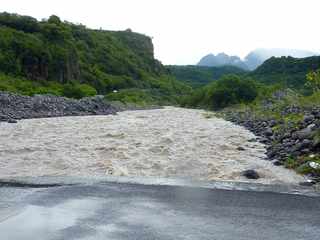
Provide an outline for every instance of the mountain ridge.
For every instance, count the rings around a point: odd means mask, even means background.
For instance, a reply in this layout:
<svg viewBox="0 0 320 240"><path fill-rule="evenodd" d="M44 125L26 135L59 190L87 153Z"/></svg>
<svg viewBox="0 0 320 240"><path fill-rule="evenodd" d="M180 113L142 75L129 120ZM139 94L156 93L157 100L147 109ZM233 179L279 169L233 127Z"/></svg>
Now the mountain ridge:
<svg viewBox="0 0 320 240"><path fill-rule="evenodd" d="M300 89L304 87L306 82L306 74L311 71L315 71L320 68L320 56L313 56L304 58L282 57L272 57L267 60L255 70L249 73L249 76L265 84L283 84L287 87L295 89Z"/></svg>
<svg viewBox="0 0 320 240"><path fill-rule="evenodd" d="M249 70L253 71L263 63L263 62L272 57L277 57L288 56L296 58L303 58L313 56L317 56L320 54L318 53L306 50L293 49L279 48L269 48L271 49L263 48L258 48L250 52L243 60L237 56L230 56L223 52L216 55L212 54L208 54L201 59L197 65L202 66L212 66L210 67L217 66L215 67L229 65L239 67L245 70Z"/></svg>

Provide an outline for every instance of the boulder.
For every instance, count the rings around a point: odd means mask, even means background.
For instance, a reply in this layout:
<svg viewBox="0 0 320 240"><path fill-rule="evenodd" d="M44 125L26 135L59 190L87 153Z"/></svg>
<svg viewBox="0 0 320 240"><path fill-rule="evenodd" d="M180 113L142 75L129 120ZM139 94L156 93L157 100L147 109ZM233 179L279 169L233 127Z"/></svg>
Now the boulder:
<svg viewBox="0 0 320 240"><path fill-rule="evenodd" d="M10 119L6 122L11 123L16 123L18 122L14 119Z"/></svg>
<svg viewBox="0 0 320 240"><path fill-rule="evenodd" d="M312 169L319 170L320 168L320 163L314 162L310 162L308 163L309 167L311 167Z"/></svg>
<svg viewBox="0 0 320 240"><path fill-rule="evenodd" d="M268 139L263 137L264 138L260 138L259 141L260 143L264 143L265 144L269 143L269 140Z"/></svg>
<svg viewBox="0 0 320 240"><path fill-rule="evenodd" d="M236 148L238 149L236 150L241 151L245 151L245 148L244 148L240 146Z"/></svg>
<svg viewBox="0 0 320 240"><path fill-rule="evenodd" d="M274 164L272 165L278 166L282 166L283 164L284 163L278 160L276 160L272 162Z"/></svg>
<svg viewBox="0 0 320 240"><path fill-rule="evenodd" d="M302 149L301 152L303 155L310 153L310 149L308 148L304 148L306 149Z"/></svg>
<svg viewBox="0 0 320 240"><path fill-rule="evenodd" d="M271 150L267 152L267 157L270 159L272 159L276 156L277 152L276 150Z"/></svg>
<svg viewBox="0 0 320 240"><path fill-rule="evenodd" d="M254 170L249 169L251 170L246 170L241 173L242 176L244 176L249 179L259 179L260 177L258 173Z"/></svg>
<svg viewBox="0 0 320 240"><path fill-rule="evenodd" d="M299 149L303 149L309 147L312 143L312 141L308 139L304 139L301 144L301 148Z"/></svg>
<svg viewBox="0 0 320 240"><path fill-rule="evenodd" d="M305 115L303 118L303 122L306 123L310 123L315 119L314 115Z"/></svg>
<svg viewBox="0 0 320 240"><path fill-rule="evenodd" d="M306 139L311 139L313 137L314 133L314 131L310 128L306 127L308 128L305 128L301 130L296 132L296 134L297 138L301 140Z"/></svg>
<svg viewBox="0 0 320 240"><path fill-rule="evenodd" d="M270 120L269 122L269 126L272 127L276 126L277 122L276 120Z"/></svg>
<svg viewBox="0 0 320 240"><path fill-rule="evenodd" d="M300 182L299 185L309 187L314 186L312 185L316 184L316 182L311 180L312 181Z"/></svg>
<svg viewBox="0 0 320 240"><path fill-rule="evenodd" d="M313 123L309 125L306 127L312 130L315 130L317 128L316 124Z"/></svg>
<svg viewBox="0 0 320 240"><path fill-rule="evenodd" d="M267 136L272 136L273 134L273 130L270 128L266 128L265 132L264 130L264 135Z"/></svg>

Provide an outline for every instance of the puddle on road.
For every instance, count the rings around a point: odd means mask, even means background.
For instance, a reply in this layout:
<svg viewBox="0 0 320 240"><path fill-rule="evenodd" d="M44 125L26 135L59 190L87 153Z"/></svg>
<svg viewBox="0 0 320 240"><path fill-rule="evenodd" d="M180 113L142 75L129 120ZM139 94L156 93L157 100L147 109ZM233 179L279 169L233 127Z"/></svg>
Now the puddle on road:
<svg viewBox="0 0 320 240"><path fill-rule="evenodd" d="M49 239L49 236L56 234L60 231L76 225L78 220L82 218L88 218L93 215L97 205L98 205L99 201L92 199L77 200L68 201L53 207L45 207L33 205L28 206L20 213L15 216L13 216L3 222L0 222L0 228L1 240L5 240L22 239L26 240L43 239Z"/></svg>

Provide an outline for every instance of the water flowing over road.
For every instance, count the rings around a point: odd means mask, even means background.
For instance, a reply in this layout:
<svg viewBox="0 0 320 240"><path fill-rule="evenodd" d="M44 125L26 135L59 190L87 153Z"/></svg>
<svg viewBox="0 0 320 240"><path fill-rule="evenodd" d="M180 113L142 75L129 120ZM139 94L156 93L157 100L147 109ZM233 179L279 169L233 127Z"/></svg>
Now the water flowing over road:
<svg viewBox="0 0 320 240"><path fill-rule="evenodd" d="M297 183L304 179L292 171L276 166L265 160L265 149L262 144L252 141L255 136L243 128L221 119L215 117L205 111L170 107L162 109L120 112L116 115L101 116L69 117L22 120L17 124L0 123L0 178L23 176L58 176L62 175L75 176L102 176L106 175L123 176L144 176L184 178L202 180L218 180L251 181L263 183ZM248 180L241 176L241 171L254 168L262 176L257 180Z"/></svg>

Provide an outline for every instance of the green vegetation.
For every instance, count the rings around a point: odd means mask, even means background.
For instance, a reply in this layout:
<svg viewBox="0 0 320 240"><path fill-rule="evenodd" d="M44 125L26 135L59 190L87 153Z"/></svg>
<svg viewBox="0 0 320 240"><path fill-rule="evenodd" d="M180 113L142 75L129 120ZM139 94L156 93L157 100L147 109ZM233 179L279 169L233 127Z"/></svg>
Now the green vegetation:
<svg viewBox="0 0 320 240"><path fill-rule="evenodd" d="M57 16L51 16L48 20L38 21L31 17L5 13L0 13L0 89L30 95L41 93L48 93L65 96L79 98L96 94L110 94L115 90L120 91L123 95L127 92L132 97L132 91L137 91L137 95L144 91L155 92L160 99L175 102L178 97L190 92L190 88L175 80L160 63L154 59L152 39L142 34L135 33L130 30L124 31L108 31L88 29L84 26L61 21ZM129 91L121 91L126 89L132 89Z"/></svg>
<svg viewBox="0 0 320 240"><path fill-rule="evenodd" d="M291 104L302 105L319 104L320 94L316 92L320 89L320 70L316 70L320 67L320 57L311 57L299 59L288 57L277 58L273 57L268 60L253 72L239 74L226 77L224 70L222 70L220 79L198 88L200 86L208 80L209 76L213 76L214 68L205 68L189 66L184 67L170 66L168 68L178 79L185 78L186 83L191 82L191 85L197 88L191 96L183 99L183 106L202 107L216 110L233 105L243 104L247 107L255 109L256 114L270 114L268 109L259 109L261 101L272 101L279 111L272 109L270 113L275 118L282 116L276 116L280 110ZM278 91L286 91L287 95L280 102L277 98L272 99L271 96Z"/></svg>
<svg viewBox="0 0 320 240"><path fill-rule="evenodd" d="M308 73L306 78L307 80L307 81L306 85L312 88L313 92L315 93L320 91L320 69L316 70L318 71L312 71Z"/></svg>
<svg viewBox="0 0 320 240"><path fill-rule="evenodd" d="M268 85L275 84L281 84L285 88L292 88L298 90L303 90L305 94L311 91L305 87L306 79L306 74L311 71L315 71L316 69L320 68L320 57L311 57L303 58L299 59L290 57L284 57L278 58L272 57L266 61L254 71L248 75L260 82Z"/></svg>
<svg viewBox="0 0 320 240"><path fill-rule="evenodd" d="M97 95L97 93L96 89L91 86L87 84L81 84L75 83L73 84L65 84L63 88L62 95L71 98L75 98L80 99L84 97L93 96Z"/></svg>
<svg viewBox="0 0 320 240"><path fill-rule="evenodd" d="M237 67L231 66L212 67L198 66L176 66L172 65L174 66L167 66L167 68L172 75L178 80L183 82L195 88L203 87L203 86L212 82L212 81L220 79L223 75L232 74L243 75L247 72Z"/></svg>
<svg viewBox="0 0 320 240"><path fill-rule="evenodd" d="M87 84L80 84L76 82L72 82L65 84L61 84L57 82L53 81L49 81L41 80L35 81L29 80L25 78L19 77L15 77L1 73L0 74L0 91L15 92L24 95L46 94L50 94L58 96L63 96L80 99L80 98L85 97L93 96L97 95L96 89L91 86Z"/></svg>
<svg viewBox="0 0 320 240"><path fill-rule="evenodd" d="M16 92L17 93L24 95L45 94L51 94L59 96L60 96L64 95L62 94L64 87L64 85L57 82L51 81L42 81L44 80L35 81L29 80L25 78L21 77L15 77L13 76L0 73L0 91Z"/></svg>
<svg viewBox="0 0 320 240"><path fill-rule="evenodd" d="M224 75L218 80L212 82L200 88L196 88L191 95L183 99L183 106L203 108L213 110L219 110L215 116L221 116L249 127L259 135L266 136L270 144L268 154L270 158L275 157L277 164L284 164L287 168L291 168L301 174L306 174L320 180L320 168L313 167L320 163L320 157L319 153L320 143L320 132L318 128L320 109L320 57L314 57L302 59L296 59L288 57L271 58L262 65L255 71L246 74L236 75ZM204 118L210 118L210 115L204 114ZM310 115L313 120L306 120ZM312 129L306 129L310 126ZM310 134L305 136L302 134Z"/></svg>
<svg viewBox="0 0 320 240"><path fill-rule="evenodd" d="M314 162L320 164L320 156L318 155L311 155L311 157L309 156L301 156L293 158L294 157L290 157L286 160L285 165L288 168L296 170L298 173L303 174L309 174L320 175L320 169L315 169L310 167L309 163L312 162Z"/></svg>
<svg viewBox="0 0 320 240"><path fill-rule="evenodd" d="M185 100L184 105L189 106L203 107L217 110L229 106L236 104L243 103L247 103L251 102L256 99L258 95L258 91L259 87L254 80L246 77L240 77L236 75L225 75L220 79L210 84L205 87L198 90L189 98Z"/></svg>

